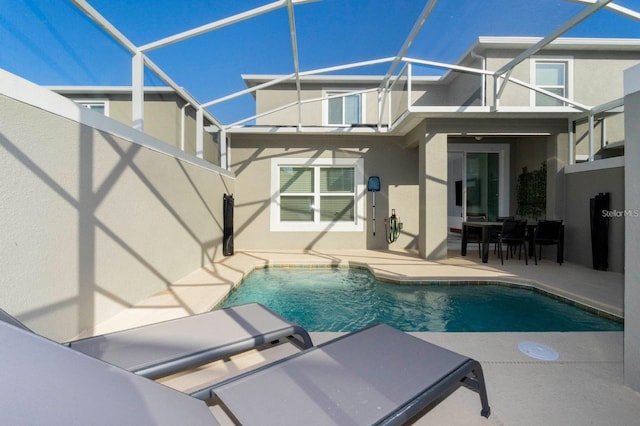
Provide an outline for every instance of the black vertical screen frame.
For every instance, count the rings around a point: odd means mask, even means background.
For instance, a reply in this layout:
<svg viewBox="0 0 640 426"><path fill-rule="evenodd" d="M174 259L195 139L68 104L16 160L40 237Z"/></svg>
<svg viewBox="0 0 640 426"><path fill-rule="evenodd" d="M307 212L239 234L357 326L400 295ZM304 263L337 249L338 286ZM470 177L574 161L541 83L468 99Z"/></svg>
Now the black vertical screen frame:
<svg viewBox="0 0 640 426"><path fill-rule="evenodd" d="M234 201L233 194L224 194L223 199L223 256L230 256L234 254L233 229Z"/></svg>

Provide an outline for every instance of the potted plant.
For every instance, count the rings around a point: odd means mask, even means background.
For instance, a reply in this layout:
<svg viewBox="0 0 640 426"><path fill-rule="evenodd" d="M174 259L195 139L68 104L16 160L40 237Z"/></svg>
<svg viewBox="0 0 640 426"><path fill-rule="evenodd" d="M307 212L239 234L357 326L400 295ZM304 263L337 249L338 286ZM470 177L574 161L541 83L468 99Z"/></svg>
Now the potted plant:
<svg viewBox="0 0 640 426"><path fill-rule="evenodd" d="M517 179L516 187L517 207L516 214L525 219L532 219L536 222L540 217L544 217L546 210L546 189L547 171L546 162L542 162L541 166L538 170L528 171L527 167L523 167L522 172Z"/></svg>

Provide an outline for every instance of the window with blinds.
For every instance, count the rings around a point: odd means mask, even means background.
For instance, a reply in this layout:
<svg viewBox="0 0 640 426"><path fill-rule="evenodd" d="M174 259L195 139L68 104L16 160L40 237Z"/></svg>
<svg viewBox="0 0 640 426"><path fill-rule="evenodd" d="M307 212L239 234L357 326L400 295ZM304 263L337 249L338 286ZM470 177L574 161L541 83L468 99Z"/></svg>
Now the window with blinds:
<svg viewBox="0 0 640 426"><path fill-rule="evenodd" d="M355 206L356 192L355 167L324 167L320 166L310 167L296 167L282 166L279 170L280 208L280 222L355 222Z"/></svg>
<svg viewBox="0 0 640 426"><path fill-rule="evenodd" d="M326 121L328 125L344 125L357 124L362 122L362 114L361 110L362 98L361 94L355 94L342 96L338 96L347 92L337 91L329 91L326 95L331 97L327 100L327 113Z"/></svg>
<svg viewBox="0 0 640 426"><path fill-rule="evenodd" d="M570 98L569 88L571 72L571 60L560 60L548 58L542 59L538 59L532 60L533 65L532 69L535 85L547 91L566 98ZM566 105L562 101L542 93L534 92L534 106L547 107L561 106Z"/></svg>

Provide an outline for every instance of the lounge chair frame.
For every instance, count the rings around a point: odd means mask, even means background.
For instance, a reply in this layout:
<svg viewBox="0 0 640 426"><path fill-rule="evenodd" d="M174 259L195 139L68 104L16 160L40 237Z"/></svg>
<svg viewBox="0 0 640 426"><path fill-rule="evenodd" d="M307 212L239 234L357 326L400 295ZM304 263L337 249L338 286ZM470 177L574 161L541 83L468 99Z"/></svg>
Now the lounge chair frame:
<svg viewBox="0 0 640 426"><path fill-rule="evenodd" d="M314 346L306 330L300 326L285 319L258 303L250 304L227 308L102 335L81 339L65 343L70 348L150 379L154 379L190 369L283 339L288 339L302 349ZM15 318L0 309L0 320L25 329L30 330Z"/></svg>
<svg viewBox="0 0 640 426"><path fill-rule="evenodd" d="M201 390L191 393L194 397L205 400L210 399L221 406L230 419L238 424L270 424L267 412L287 413L277 420L278 424L292 424L359 423L389 425L402 424L435 405L462 385L479 394L482 407L481 415L488 418L490 410L482 368L477 361L422 340L388 326L380 324L341 337ZM396 395L403 400L395 401Z"/></svg>
<svg viewBox="0 0 640 426"><path fill-rule="evenodd" d="M383 324L379 324L338 338L191 394L196 399L216 399L232 420L242 424L319 424L367 424L400 425L429 410L461 386L466 386L479 394L482 407L481 415L488 417L490 413L482 368L477 361L422 340ZM7 346L3 359L8 368L0 385L4 393L0 418L12 423L17 419L29 418L34 424L52 418L86 422L121 423L125 417L141 423L174 424L177 417L191 424L219 424L204 405L199 405L185 395L140 376L39 336L20 324L10 320L0 322L0 338ZM35 406L25 402L24 393L38 388L47 395L47 403Z"/></svg>

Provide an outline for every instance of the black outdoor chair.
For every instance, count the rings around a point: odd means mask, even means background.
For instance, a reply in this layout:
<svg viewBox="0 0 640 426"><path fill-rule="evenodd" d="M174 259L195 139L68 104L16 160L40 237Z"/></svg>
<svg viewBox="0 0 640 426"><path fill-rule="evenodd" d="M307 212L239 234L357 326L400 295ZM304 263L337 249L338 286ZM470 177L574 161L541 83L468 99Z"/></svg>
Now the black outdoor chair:
<svg viewBox="0 0 640 426"><path fill-rule="evenodd" d="M557 261L561 266L563 262L563 220L544 220L546 221L541 221L537 224L534 235L534 259L537 266L537 259L542 257L542 246L557 245ZM536 257L536 248L538 250L538 254Z"/></svg>
<svg viewBox="0 0 640 426"><path fill-rule="evenodd" d="M499 237L498 250L501 261L501 264L504 264L503 245L506 244L507 248L507 260L510 254L517 246L518 250L518 259L520 259L523 246L524 250L525 263L528 265L527 241L526 228L527 221L505 220L502 227Z"/></svg>
<svg viewBox="0 0 640 426"><path fill-rule="evenodd" d="M489 242L494 244L494 254L498 253L497 252L499 240L500 233L500 229L494 228L493 227L490 231ZM496 218L496 222L503 222L506 220L514 220L514 216L499 216Z"/></svg>
<svg viewBox="0 0 640 426"><path fill-rule="evenodd" d="M479 258L482 254L482 250L481 246L482 242L482 229L474 227L467 227L467 243L478 243L478 248ZM467 222L487 222L486 215L482 214L476 215L467 215Z"/></svg>

